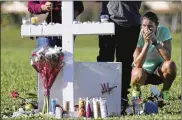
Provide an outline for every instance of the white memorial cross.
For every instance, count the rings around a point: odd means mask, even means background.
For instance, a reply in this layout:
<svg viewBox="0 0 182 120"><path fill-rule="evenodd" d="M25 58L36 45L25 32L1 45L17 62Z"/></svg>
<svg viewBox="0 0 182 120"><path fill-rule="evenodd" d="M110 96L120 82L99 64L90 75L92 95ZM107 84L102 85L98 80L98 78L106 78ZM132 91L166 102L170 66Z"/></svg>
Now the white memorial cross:
<svg viewBox="0 0 182 120"><path fill-rule="evenodd" d="M63 80L68 82L67 85L67 87L63 89L63 105L65 101L70 101L70 110L73 111L74 111L74 91L73 87L74 73L74 35L99 35L114 34L115 32L115 30L114 23L93 23L81 24L73 23L74 17L73 1L62 1L62 24L58 24L38 25L22 25L21 28L21 35L24 36L62 36L62 47L66 54L65 59L66 64L65 64L63 72Z"/></svg>

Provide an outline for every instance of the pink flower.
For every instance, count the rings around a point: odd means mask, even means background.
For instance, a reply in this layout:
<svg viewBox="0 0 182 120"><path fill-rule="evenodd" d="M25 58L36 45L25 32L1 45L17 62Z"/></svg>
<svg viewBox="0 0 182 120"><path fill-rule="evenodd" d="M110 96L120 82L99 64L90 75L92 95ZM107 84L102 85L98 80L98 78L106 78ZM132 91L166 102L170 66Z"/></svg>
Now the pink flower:
<svg viewBox="0 0 182 120"><path fill-rule="evenodd" d="M33 51L32 56L36 56L38 55L34 52Z"/></svg>
<svg viewBox="0 0 182 120"><path fill-rule="evenodd" d="M64 59L64 56L60 56L61 61L65 60Z"/></svg>
<svg viewBox="0 0 182 120"><path fill-rule="evenodd" d="M11 95L14 99L18 97L19 97L19 93L17 91L13 90L11 93Z"/></svg>

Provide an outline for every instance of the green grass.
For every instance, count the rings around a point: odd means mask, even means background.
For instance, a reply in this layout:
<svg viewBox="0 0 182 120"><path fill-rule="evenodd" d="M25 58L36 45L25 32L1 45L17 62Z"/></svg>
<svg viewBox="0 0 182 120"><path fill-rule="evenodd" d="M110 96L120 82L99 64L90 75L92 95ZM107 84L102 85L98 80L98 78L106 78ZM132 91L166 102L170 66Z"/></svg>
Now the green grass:
<svg viewBox="0 0 182 120"><path fill-rule="evenodd" d="M30 52L34 49L36 45L36 41L29 40L28 38L21 38L20 33L20 28L16 28L11 26L11 27L2 28L1 31L1 103L2 111L6 107L12 107L12 105L18 106L19 102L12 99L9 93L14 89L18 90L21 96L25 96L27 92L37 93L37 83L36 74L35 70L31 67L30 62ZM172 58L176 63L178 67L178 71L176 79L173 84L170 90L170 98L167 105L162 109L159 110L159 114L155 115L145 116L131 116L112 118L113 119L124 119L128 120L133 119L139 120L138 119L154 120L153 119L181 119L181 102L179 98L181 89L181 82L180 78L181 68L180 69L181 63L181 34L173 34L173 45ZM89 61L96 62L96 57L98 53L98 43L97 36L80 36L76 38L75 49L75 61ZM142 88L144 91L143 95L144 97L150 94L149 85ZM161 88L161 85L157 87Z"/></svg>

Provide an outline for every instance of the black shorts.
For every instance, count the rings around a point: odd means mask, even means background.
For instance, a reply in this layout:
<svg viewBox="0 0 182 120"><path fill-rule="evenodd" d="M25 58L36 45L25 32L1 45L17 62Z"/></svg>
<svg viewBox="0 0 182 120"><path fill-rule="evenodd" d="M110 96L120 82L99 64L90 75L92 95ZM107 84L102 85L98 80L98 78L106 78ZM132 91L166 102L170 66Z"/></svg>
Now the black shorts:
<svg viewBox="0 0 182 120"><path fill-rule="evenodd" d="M163 83L163 79L156 74L160 71L160 70L162 67L163 63L161 63L155 68L153 73L149 73L146 71L148 75L146 82L145 80L145 85L150 84L154 85L158 85Z"/></svg>

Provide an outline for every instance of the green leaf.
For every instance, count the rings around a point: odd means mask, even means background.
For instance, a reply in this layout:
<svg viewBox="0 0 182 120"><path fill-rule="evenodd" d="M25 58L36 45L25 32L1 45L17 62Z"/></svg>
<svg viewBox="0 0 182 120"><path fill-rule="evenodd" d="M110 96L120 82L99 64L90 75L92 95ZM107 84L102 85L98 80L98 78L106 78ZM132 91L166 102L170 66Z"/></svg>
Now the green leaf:
<svg viewBox="0 0 182 120"><path fill-rule="evenodd" d="M27 94L28 96L37 97L37 95L32 93L29 93Z"/></svg>
<svg viewBox="0 0 182 120"><path fill-rule="evenodd" d="M10 109L6 107L6 108L3 109L8 110Z"/></svg>
<svg viewBox="0 0 182 120"><path fill-rule="evenodd" d="M14 113L17 109L14 105L13 108Z"/></svg>
<svg viewBox="0 0 182 120"><path fill-rule="evenodd" d="M27 97L26 99L37 99L37 97L29 96L31 97Z"/></svg>

